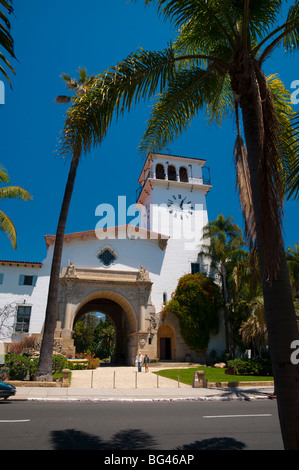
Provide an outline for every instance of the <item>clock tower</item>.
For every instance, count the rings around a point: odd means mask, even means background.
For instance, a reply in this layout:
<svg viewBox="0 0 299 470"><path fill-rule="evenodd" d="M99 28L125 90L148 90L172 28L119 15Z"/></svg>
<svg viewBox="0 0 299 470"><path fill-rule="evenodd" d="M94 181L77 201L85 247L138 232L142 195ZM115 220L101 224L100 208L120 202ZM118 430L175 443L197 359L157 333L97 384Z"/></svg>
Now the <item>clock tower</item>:
<svg viewBox="0 0 299 470"><path fill-rule="evenodd" d="M138 182L140 186L138 191L137 202L142 209L142 227L156 233L160 233L176 241L177 248L199 252L202 235L202 227L208 223L206 203L206 196L211 188L209 178L204 178L203 171L206 160L180 156L150 153L146 160Z"/></svg>

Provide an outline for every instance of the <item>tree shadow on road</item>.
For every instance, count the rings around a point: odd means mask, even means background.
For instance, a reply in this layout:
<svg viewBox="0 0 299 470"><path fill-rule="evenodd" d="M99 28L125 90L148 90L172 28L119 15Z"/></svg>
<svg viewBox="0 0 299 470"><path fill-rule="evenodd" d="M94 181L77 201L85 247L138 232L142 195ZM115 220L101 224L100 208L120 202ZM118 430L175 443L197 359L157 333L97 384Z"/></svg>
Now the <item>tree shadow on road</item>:
<svg viewBox="0 0 299 470"><path fill-rule="evenodd" d="M244 443L233 438L223 437L216 437L212 438L206 439L200 441L196 441L192 443L179 447L175 450L187 451L198 450L243 450L247 447Z"/></svg>
<svg viewBox="0 0 299 470"><path fill-rule="evenodd" d="M110 440L102 440L100 436L94 435L74 429L52 431L51 441L55 450L110 450L119 451L130 450L134 451L143 450L154 450L159 448L155 439L149 434L139 429L130 429L122 430L114 435ZM215 438L206 439L181 446L174 449L179 451L210 450L242 450L247 447L244 443L233 438L223 437L213 437ZM164 449L167 450L174 450L172 449Z"/></svg>
<svg viewBox="0 0 299 470"><path fill-rule="evenodd" d="M155 449L156 443L152 436L139 429L131 429L123 430L117 433L109 440L105 441L100 438L102 437L73 429L62 430L52 431L51 440L55 450L132 450Z"/></svg>
<svg viewBox="0 0 299 470"><path fill-rule="evenodd" d="M270 392L266 390L262 390L258 388L247 388L249 389L238 387L230 387L232 388L228 388L222 389L223 388L218 388L218 390L222 390L221 399L226 398L228 399L237 397L237 398L246 400L250 400L254 397L259 397L263 398L268 397Z"/></svg>

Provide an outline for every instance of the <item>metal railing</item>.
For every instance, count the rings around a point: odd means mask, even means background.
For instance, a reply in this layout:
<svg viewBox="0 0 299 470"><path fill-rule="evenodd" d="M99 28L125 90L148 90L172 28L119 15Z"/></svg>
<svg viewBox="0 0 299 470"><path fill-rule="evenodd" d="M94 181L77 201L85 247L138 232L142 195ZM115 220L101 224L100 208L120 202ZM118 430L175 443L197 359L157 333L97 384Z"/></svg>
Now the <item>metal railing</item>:
<svg viewBox="0 0 299 470"><path fill-rule="evenodd" d="M207 168L208 174L206 175L203 174L201 178L189 177L187 181L181 181L178 177L176 180L170 179L169 180L167 174L165 174L165 178L156 178L155 172L149 171L144 180L142 185L139 186L136 190L136 201L138 201L142 191L148 180L149 179L155 179L163 181L175 181L179 183L185 184L188 183L192 185L206 185L210 186L211 184L210 172L208 166Z"/></svg>

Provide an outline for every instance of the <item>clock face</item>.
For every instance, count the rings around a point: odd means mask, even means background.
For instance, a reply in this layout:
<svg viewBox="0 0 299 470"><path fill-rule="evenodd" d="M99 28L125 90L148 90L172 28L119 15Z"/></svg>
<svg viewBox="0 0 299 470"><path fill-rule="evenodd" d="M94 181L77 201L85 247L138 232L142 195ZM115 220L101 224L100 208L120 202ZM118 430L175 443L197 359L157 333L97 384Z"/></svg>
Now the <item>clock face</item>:
<svg viewBox="0 0 299 470"><path fill-rule="evenodd" d="M194 208L190 200L187 200L187 196L183 197L179 194L178 196L172 196L172 198L169 198L168 201L167 205L169 209L169 213L176 217L180 216L181 220L185 217L190 217L193 213Z"/></svg>

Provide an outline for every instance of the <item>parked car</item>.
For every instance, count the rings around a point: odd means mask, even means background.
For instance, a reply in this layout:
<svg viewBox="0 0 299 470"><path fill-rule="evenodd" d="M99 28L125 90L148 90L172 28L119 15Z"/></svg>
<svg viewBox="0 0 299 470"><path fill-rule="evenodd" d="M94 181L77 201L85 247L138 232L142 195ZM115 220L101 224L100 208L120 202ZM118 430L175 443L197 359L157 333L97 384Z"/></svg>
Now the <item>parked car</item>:
<svg viewBox="0 0 299 470"><path fill-rule="evenodd" d="M9 397L15 395L16 392L16 388L12 385L8 383L4 382L0 382L0 398L8 399Z"/></svg>

